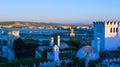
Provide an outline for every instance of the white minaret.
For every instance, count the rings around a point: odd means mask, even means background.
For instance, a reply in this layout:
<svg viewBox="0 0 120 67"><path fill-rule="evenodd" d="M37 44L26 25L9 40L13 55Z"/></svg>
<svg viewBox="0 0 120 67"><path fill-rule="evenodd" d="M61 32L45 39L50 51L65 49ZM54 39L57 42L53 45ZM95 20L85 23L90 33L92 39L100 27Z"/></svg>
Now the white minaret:
<svg viewBox="0 0 120 67"><path fill-rule="evenodd" d="M55 61L59 61L59 47L56 45L54 45L53 50L53 55L54 53L53 60Z"/></svg>
<svg viewBox="0 0 120 67"><path fill-rule="evenodd" d="M51 37L50 46L53 46L54 44L54 39L55 38Z"/></svg>
<svg viewBox="0 0 120 67"><path fill-rule="evenodd" d="M57 40L57 44L59 48L60 45L60 35L58 35Z"/></svg>

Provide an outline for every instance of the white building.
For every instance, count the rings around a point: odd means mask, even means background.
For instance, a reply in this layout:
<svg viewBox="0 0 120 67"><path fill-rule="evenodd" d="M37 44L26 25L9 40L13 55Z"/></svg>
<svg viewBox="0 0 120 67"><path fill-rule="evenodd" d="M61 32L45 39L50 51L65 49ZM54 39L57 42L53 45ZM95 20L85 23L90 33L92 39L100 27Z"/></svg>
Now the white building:
<svg viewBox="0 0 120 67"><path fill-rule="evenodd" d="M51 60L54 60L54 61L59 61L59 46L60 46L60 35L58 35L58 37L57 37L57 45L54 45L54 38L52 36L51 41L52 43L50 44L50 46L53 46L53 52L49 52L49 53L47 53L47 58ZM54 46L53 45L54 45Z"/></svg>
<svg viewBox="0 0 120 67"><path fill-rule="evenodd" d="M47 55L47 59L55 61L57 61L61 60L59 55L61 52L60 53L59 49L62 49L69 48L69 47L66 43L62 42L60 42L60 35L58 35L57 38L57 45L54 44L54 38L53 37L51 38L50 47L52 44L53 50L52 52L48 52ZM65 52L62 52L62 54L63 53ZM66 51L65 53L67 53Z"/></svg>
<svg viewBox="0 0 120 67"><path fill-rule="evenodd" d="M98 22L95 22L93 23L94 27L93 31L94 29L94 40L92 41L92 45L95 49L96 47L96 49L98 52L106 50L116 50L119 46L120 48L120 22L115 22L117 21L112 22L108 21L102 21Z"/></svg>

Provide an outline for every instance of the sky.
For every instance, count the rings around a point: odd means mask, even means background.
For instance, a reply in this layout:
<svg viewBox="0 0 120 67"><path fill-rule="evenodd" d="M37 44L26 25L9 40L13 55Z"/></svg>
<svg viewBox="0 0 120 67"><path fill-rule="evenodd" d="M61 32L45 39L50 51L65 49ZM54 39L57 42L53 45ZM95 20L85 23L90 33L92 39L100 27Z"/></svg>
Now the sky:
<svg viewBox="0 0 120 67"><path fill-rule="evenodd" d="M0 21L26 21L43 22L48 22L65 23L83 23L88 24L93 22L94 21L119 21L120 19L120 0L0 0Z"/></svg>

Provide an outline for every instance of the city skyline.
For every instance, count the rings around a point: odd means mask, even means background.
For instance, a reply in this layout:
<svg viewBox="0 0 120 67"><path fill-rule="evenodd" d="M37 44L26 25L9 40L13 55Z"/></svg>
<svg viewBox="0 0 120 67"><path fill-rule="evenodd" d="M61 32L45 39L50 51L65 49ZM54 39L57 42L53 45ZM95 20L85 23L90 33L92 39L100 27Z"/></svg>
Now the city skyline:
<svg viewBox="0 0 120 67"><path fill-rule="evenodd" d="M93 22L94 21L119 21L120 16L119 15L120 10L119 5L120 7L120 1L118 0L86 0L33 0L18 0L20 1L12 0L4 0L0 1L0 21L24 21L41 22L48 22L65 23L80 23L89 24Z"/></svg>

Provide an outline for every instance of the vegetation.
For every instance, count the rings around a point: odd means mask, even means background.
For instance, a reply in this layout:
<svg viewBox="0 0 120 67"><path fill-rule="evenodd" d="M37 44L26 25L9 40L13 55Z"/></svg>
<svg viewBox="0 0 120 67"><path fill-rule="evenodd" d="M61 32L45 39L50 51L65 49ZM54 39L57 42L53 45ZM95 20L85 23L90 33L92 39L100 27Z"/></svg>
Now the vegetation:
<svg viewBox="0 0 120 67"><path fill-rule="evenodd" d="M0 22L0 25L7 25L14 24L16 22Z"/></svg>
<svg viewBox="0 0 120 67"><path fill-rule="evenodd" d="M42 57L47 58L47 52L51 52L53 50L51 49L45 49L42 53Z"/></svg>
<svg viewBox="0 0 120 67"><path fill-rule="evenodd" d="M65 67L65 62L61 62L61 67Z"/></svg>
<svg viewBox="0 0 120 67"><path fill-rule="evenodd" d="M120 51L120 47L118 47L117 50Z"/></svg>
<svg viewBox="0 0 120 67"><path fill-rule="evenodd" d="M19 59L29 57L34 57L35 53L35 49L37 48L37 45L31 44L26 44L22 41L24 40L22 40L19 38L20 39L16 39L14 42L13 48L15 52L15 59Z"/></svg>
<svg viewBox="0 0 120 67"><path fill-rule="evenodd" d="M75 48L71 48L73 47L69 48L60 49L60 51L68 51L72 50L73 51L77 51L77 49Z"/></svg>
<svg viewBox="0 0 120 67"><path fill-rule="evenodd" d="M70 46L74 47L78 49L83 46L80 42L71 40L67 41L63 41L66 43Z"/></svg>
<svg viewBox="0 0 120 67"><path fill-rule="evenodd" d="M117 50L113 51L105 51L100 53L100 56L101 60L105 58L111 58L116 57L120 57L120 50Z"/></svg>
<svg viewBox="0 0 120 67"><path fill-rule="evenodd" d="M89 63L89 67L96 67L96 65L100 62L97 60L93 61L95 60L90 60Z"/></svg>
<svg viewBox="0 0 120 67"><path fill-rule="evenodd" d="M39 65L40 62L45 62L49 61L45 58L38 58L34 59L30 58L32 59L25 59L17 60L3 64L0 64L0 67L19 67L21 65L28 65L28 67L32 67L34 63L37 65Z"/></svg>
<svg viewBox="0 0 120 67"><path fill-rule="evenodd" d="M73 62L75 66L76 67L85 67L85 59L80 59L76 57L74 59L73 57Z"/></svg>
<svg viewBox="0 0 120 67"><path fill-rule="evenodd" d="M48 43L47 41L43 43L42 46L49 46L49 41Z"/></svg>

